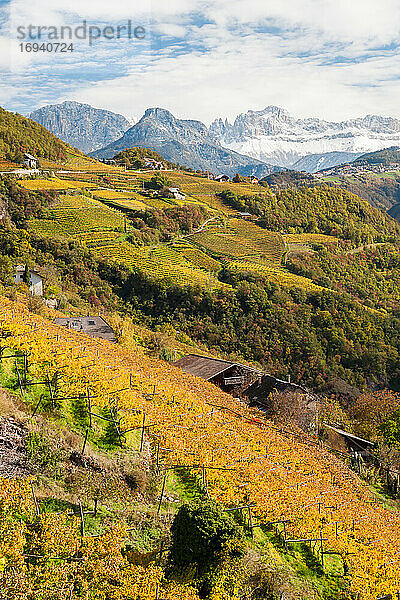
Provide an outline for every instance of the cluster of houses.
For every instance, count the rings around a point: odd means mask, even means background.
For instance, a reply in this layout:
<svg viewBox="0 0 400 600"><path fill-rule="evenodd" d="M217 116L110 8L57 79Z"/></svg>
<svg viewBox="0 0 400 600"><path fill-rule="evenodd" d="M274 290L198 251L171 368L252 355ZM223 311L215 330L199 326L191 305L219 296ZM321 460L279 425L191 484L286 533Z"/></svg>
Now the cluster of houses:
<svg viewBox="0 0 400 600"><path fill-rule="evenodd" d="M232 180L228 175L224 174L215 175L208 171L201 173L202 176L214 181L221 182L231 182ZM253 175L252 175L248 178L250 182L251 183L255 184L259 183L259 178L258 178Z"/></svg>
<svg viewBox="0 0 400 600"><path fill-rule="evenodd" d="M160 170L164 168L164 164L161 162L151 158L144 158L145 169L146 168L152 170Z"/></svg>
<svg viewBox="0 0 400 600"><path fill-rule="evenodd" d="M396 163L391 163L386 165L380 164L370 164L366 165L358 164L357 165L351 164L345 164L330 168L314 174L315 177L320 179L326 176L355 175L374 173L380 173L391 172L400 170L400 164Z"/></svg>

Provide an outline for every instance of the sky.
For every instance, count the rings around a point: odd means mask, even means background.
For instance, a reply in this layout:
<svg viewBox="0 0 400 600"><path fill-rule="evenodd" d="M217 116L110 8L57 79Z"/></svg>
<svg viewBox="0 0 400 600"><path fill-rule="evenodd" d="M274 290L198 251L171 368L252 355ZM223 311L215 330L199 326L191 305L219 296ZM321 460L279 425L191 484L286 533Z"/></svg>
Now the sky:
<svg viewBox="0 0 400 600"><path fill-rule="evenodd" d="M26 114L44 105L73 100L120 113L130 118L140 118L146 108L158 106L169 109L176 117L198 119L208 124L218 116L232 121L239 113L275 105L286 109L296 118L314 117L336 121L373 114L400 118L400 2L396 0L206 0L54 0L0 0L0 105L9 110ZM60 26L76 27L86 22L86 27L108 28L127 25L129 19L133 29L141 26L139 38L106 39L103 35L90 44L88 39L72 38L73 51L54 52L54 35L60 36ZM46 30L42 29L42 40L37 40L37 29L53 27L53 51L27 51L26 42L48 45ZM34 26L32 40L27 37L29 24ZM112 30L106 29L109 38Z"/></svg>

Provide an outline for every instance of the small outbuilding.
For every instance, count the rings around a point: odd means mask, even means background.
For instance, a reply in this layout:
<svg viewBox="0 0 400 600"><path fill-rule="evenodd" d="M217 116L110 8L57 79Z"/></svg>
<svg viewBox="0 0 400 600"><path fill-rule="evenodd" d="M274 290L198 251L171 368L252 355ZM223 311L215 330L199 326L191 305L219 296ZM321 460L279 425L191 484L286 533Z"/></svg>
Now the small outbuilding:
<svg viewBox="0 0 400 600"><path fill-rule="evenodd" d="M37 296L43 296L43 279L40 274L36 270L32 269L33 270L27 269L26 265L21 264L16 266L14 280L17 284L21 283L25 283L27 284L32 295Z"/></svg>
<svg viewBox="0 0 400 600"><path fill-rule="evenodd" d="M117 341L114 331L110 325L100 316L87 316L85 317L64 317L55 319L54 323L85 334L92 337L95 337L104 339L114 343Z"/></svg>
<svg viewBox="0 0 400 600"><path fill-rule="evenodd" d="M179 188L175 187L169 187L164 189L162 193L165 197L180 200L185 200L185 193L181 192Z"/></svg>
<svg viewBox="0 0 400 600"><path fill-rule="evenodd" d="M32 155L28 153L24 153L24 164L31 169L37 169L39 166L39 161L37 158Z"/></svg>
<svg viewBox="0 0 400 600"><path fill-rule="evenodd" d="M342 438L345 443L348 450L352 455L356 454L365 457L369 456L371 450L375 445L375 443L368 440L366 440L332 425L326 424L328 423L323 423L323 426L329 429L334 432Z"/></svg>

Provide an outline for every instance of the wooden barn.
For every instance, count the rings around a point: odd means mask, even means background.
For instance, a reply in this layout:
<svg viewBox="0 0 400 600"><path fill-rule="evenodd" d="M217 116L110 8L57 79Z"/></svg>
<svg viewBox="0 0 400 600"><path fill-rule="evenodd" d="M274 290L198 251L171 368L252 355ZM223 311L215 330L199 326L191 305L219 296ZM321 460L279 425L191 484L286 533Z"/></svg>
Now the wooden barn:
<svg viewBox="0 0 400 600"><path fill-rule="evenodd" d="M327 423L323 423L323 426L329 429L342 438L350 454L355 455L359 455L367 459L370 455L370 451L375 447L375 443L364 439L357 436L351 433L334 426Z"/></svg>
<svg viewBox="0 0 400 600"><path fill-rule="evenodd" d="M242 395L244 390L253 382L261 376L261 372L249 366L212 357L190 354L173 363L187 373L199 377L216 385L226 392L237 395Z"/></svg>
<svg viewBox="0 0 400 600"><path fill-rule="evenodd" d="M61 325L79 332L85 333L87 335L104 339L109 341L115 343L116 339L114 331L110 325L100 316L88 316L84 317L69 317L57 318L53 321L57 324Z"/></svg>

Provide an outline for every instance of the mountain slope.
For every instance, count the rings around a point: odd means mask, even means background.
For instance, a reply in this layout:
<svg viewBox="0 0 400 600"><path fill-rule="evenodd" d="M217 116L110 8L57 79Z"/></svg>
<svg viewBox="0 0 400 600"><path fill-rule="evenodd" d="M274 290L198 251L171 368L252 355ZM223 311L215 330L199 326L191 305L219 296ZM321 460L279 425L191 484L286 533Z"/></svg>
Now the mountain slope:
<svg viewBox="0 0 400 600"><path fill-rule="evenodd" d="M162 570L154 571L154 566L163 562L161 552L148 553L163 540L164 531L151 511L149 493L143 496L143 476L136 465L145 473L147 481L153 476L153 506L160 496L157 513L165 518L186 480L201 499L211 498L225 509L249 505L250 524L243 523L249 537L253 525L286 520L285 539L291 557L294 539L323 537L325 551L337 554L339 570L327 558L320 568L318 546L309 548L308 564L333 581L346 572L347 597L369 600L396 588L398 580L397 564L390 565L388 558L400 552L400 516L378 501L361 479L313 436L268 422L260 411L251 410L213 385L161 361L145 358L135 344L127 351L113 344L58 326L26 310L23 306L0 297L1 333L8 338L7 355L27 353L26 368L31 382L49 381L48 389L43 386L40 411L26 422L35 426L29 449L40 460L48 459L38 472L37 502L28 481L1 482L2 529L10 535L0 537L4 597L23 600L40 591L39 597L65 598L64 589L71 590L70 600L82 598L77 582L101 598L104 588L114 600L133 598L153 600L160 587L165 600L193 600L196 595L164 591L169 579L161 581ZM229 586L230 579L216 580L224 594L217 597L234 600L245 597L240 588L246 579L238 561L229 560L230 554L224 553L226 571L231 571L235 585ZM68 437L76 452L51 453L45 435L46 423L54 432L67 422L73 426L74 435ZM21 407L31 414L38 399L31 387L18 397ZM19 363L12 361L6 370L0 366L4 380L13 390ZM152 517L151 547L140 550L141 532ZM268 550L264 526L253 537L252 549ZM284 595L288 598L344 598L344 594L332 594ZM127 449L125 462L110 455L106 460L97 448L118 449L119 457ZM96 407L89 422L84 391L90 390ZM282 573L282 560L268 562L271 575ZM56 485L46 477L45 467L57 473ZM62 386L53 397L50 382L62 380ZM130 479L121 480L121 470L130 464ZM200 597L210 600L218 595L203 592ZM139 523L134 517L135 504L139 506ZM79 460L86 470L71 466ZM203 464L203 478L195 476ZM389 569L375 568L386 561ZM185 582L194 571L192 567L185 575ZM134 430L142 431L142 444ZM176 481L172 495L167 487ZM85 438L86 452L79 451ZM126 482L131 482L131 494L126 488ZM63 595L54 595L53 590L62 590ZM194 560L187 547L188 561ZM188 581L201 587L197 579ZM275 541L278 552L283 544ZM71 511L81 518L67 516ZM130 565L143 565L139 571ZM16 584L22 593L15 595ZM130 538L129 529L136 529Z"/></svg>
<svg viewBox="0 0 400 600"><path fill-rule="evenodd" d="M169 161L185 165L194 169L209 170L216 172L223 172L231 176L237 172L244 175L251 174L263 176L274 170L271 166L262 162L223 148L219 143L210 138L207 127L201 121L176 119L169 111L159 108L146 109L143 117L119 139L105 147L90 154L98 158L109 158L126 149L136 146L147 147L160 153Z"/></svg>
<svg viewBox="0 0 400 600"><path fill-rule="evenodd" d="M320 154L313 154L307 155L300 159L293 165L293 169L299 171L305 171L309 173L315 173L321 170L333 167L345 163L351 163L361 155L358 153L333 151L331 152Z"/></svg>
<svg viewBox="0 0 400 600"><path fill-rule="evenodd" d="M85 152L93 151L106 145L119 138L130 126L129 121L123 116L107 110L94 108L89 105L76 102L66 101L60 104L45 106L31 113L30 118L38 122L61 139L73 146Z"/></svg>
<svg viewBox="0 0 400 600"><path fill-rule="evenodd" d="M369 166L376 165L388 166L393 164L400 165L400 148L395 146L393 147L387 148L376 152L372 152L364 154L357 158L354 162L355 165Z"/></svg>
<svg viewBox="0 0 400 600"><path fill-rule="evenodd" d="M291 167L301 158L310 154L322 154L335 152L348 153L363 153L382 149L400 143L400 120L372 115L338 123L325 121L315 118L295 119L286 111L276 106L270 106L260 111L250 110L237 116L233 124L218 118L210 127L210 135L224 146L230 149L264 161Z"/></svg>
<svg viewBox="0 0 400 600"><path fill-rule="evenodd" d="M30 153L40 158L45 158L53 160L64 160L68 146L47 130L43 126L32 120L16 113L12 113L0 108L0 156L9 160L21 163L24 151Z"/></svg>

